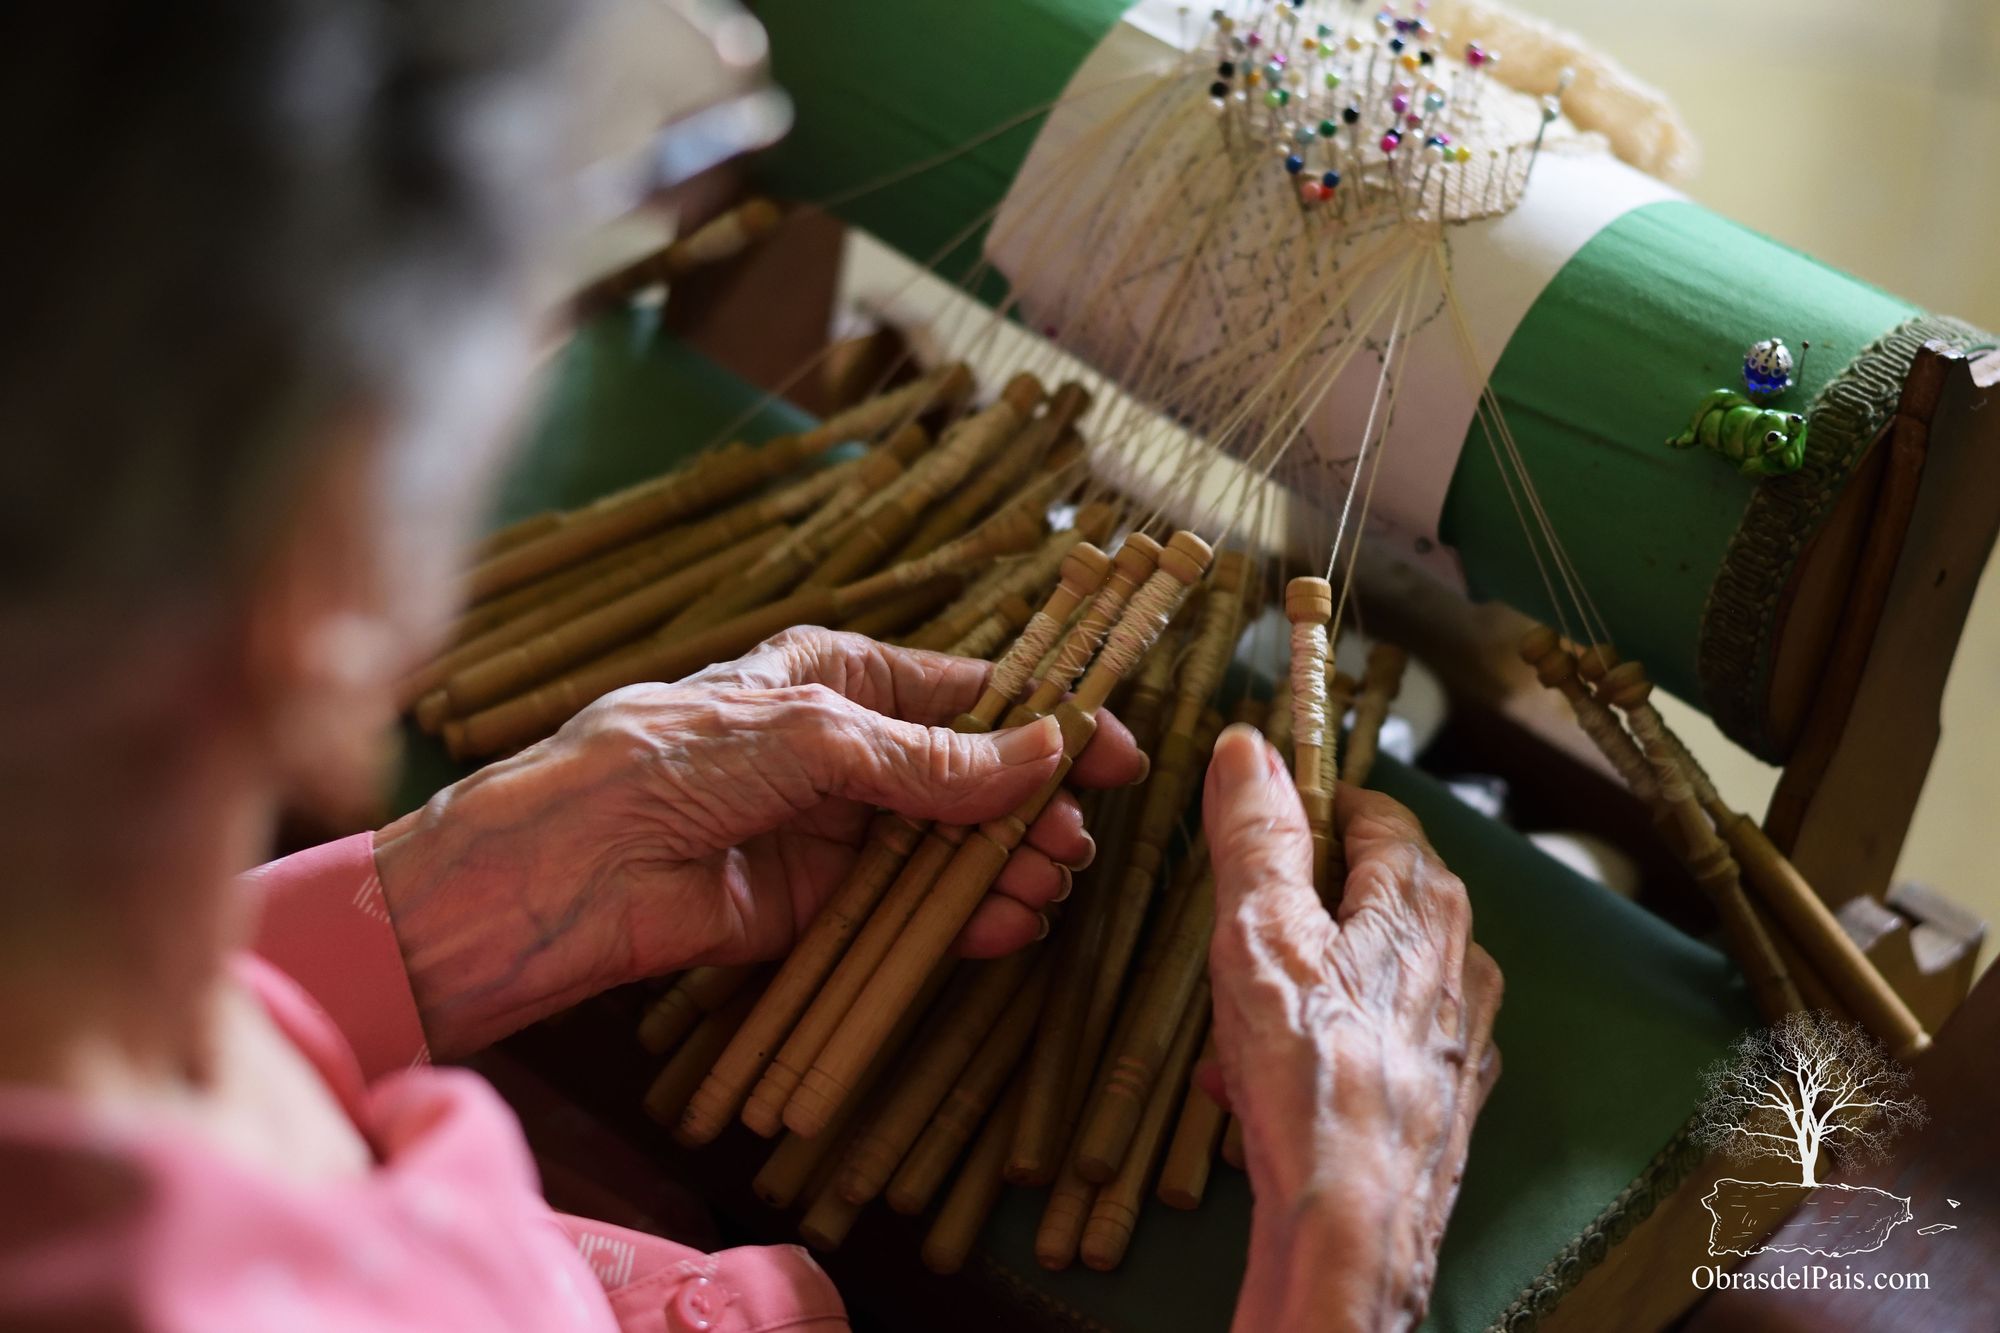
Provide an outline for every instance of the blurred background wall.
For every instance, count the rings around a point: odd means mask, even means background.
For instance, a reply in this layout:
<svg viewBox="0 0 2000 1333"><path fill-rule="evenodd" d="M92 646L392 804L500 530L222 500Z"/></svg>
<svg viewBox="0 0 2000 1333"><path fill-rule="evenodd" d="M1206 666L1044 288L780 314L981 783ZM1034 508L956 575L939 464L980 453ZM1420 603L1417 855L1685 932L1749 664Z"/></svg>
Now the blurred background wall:
<svg viewBox="0 0 2000 1333"><path fill-rule="evenodd" d="M2000 331L2000 0L1514 0L1517 6L1582 35L1671 96L1702 143L1705 165L1688 190L1696 200L1927 308ZM1944 736L1897 873L1942 889L1992 923L2000 923L2000 613L2000 575L1989 565L1961 645L1944 702ZM1766 800L1776 774L1737 751L1709 727L1695 743L1733 798Z"/></svg>

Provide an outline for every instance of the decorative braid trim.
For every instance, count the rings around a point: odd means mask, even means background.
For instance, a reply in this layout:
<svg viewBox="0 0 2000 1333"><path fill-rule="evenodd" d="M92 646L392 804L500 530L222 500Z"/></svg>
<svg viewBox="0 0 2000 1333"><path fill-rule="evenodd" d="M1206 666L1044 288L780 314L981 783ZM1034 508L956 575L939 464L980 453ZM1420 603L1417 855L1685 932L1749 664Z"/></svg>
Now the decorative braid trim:
<svg viewBox="0 0 2000 1333"><path fill-rule="evenodd" d="M1823 388L1808 410L1809 432L1806 459L1797 473L1763 480L1753 492L1704 605L1696 650L1696 666L1709 714L1727 735L1767 762L1782 763L1787 757L1769 731L1766 706L1778 607L1800 557L1869 448L1895 411L1903 382L1918 350L1933 338L1963 346L1993 343L1991 335L1949 317L1924 315L1904 322L1867 347Z"/></svg>
<svg viewBox="0 0 2000 1333"><path fill-rule="evenodd" d="M1577 1236L1565 1246L1488 1327L1485 1333L1531 1333L1590 1270L1602 1262L1612 1246L1623 1241L1637 1224L1648 1218L1656 1206L1688 1177L1706 1157L1704 1152L1690 1137L1692 1122L1680 1128L1631 1183Z"/></svg>

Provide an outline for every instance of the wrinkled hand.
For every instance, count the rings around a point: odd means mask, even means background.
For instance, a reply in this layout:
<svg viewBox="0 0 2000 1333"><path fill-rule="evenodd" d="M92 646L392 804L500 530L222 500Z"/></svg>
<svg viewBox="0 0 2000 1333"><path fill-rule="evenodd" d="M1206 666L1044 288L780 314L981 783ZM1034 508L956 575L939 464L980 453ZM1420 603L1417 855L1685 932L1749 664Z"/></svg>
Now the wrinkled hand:
<svg viewBox="0 0 2000 1333"><path fill-rule="evenodd" d="M1063 747L1054 719L989 735L958 735L946 725L975 702L988 676L988 663L884 646L862 636L801 628L676 684L630 686L599 699L550 739L468 778L377 836L377 864L429 1037L441 1055L469 1050L605 987L691 965L778 958L847 872L878 804L913 819L973 823L1007 813L1053 776ZM959 939L963 952L984 956L1015 950L1047 930L1042 908L1067 894L1072 872L1095 854L1075 799L1063 792L1046 807ZM1110 786L1136 780L1145 763L1117 720L1101 713L1098 733L1069 776L1078 785Z"/></svg>
<svg viewBox="0 0 2000 1333"><path fill-rule="evenodd" d="M1420 1323L1434 1275L1437 1249L1461 1180L1471 1127L1499 1071L1490 1033L1502 991L1493 959L1470 940L1471 914L1462 884L1441 865L1411 812L1385 796L1343 785L1334 814L1350 867L1338 908L1330 915L1313 889L1310 835L1293 783L1277 753L1255 731L1238 725L1222 733L1207 775L1204 812L1216 880L1217 918L1211 953L1218 1068L1200 1071L1205 1085L1243 1119L1247 1168L1255 1195L1250 1256L1234 1327L1243 1329L1407 1329Z"/></svg>

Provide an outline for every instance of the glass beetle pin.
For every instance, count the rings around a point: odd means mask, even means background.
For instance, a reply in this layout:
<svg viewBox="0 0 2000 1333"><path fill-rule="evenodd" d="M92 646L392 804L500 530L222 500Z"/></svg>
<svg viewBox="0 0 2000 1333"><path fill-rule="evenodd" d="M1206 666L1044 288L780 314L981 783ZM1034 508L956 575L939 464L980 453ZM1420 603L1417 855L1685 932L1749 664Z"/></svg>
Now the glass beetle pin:
<svg viewBox="0 0 2000 1333"><path fill-rule="evenodd" d="M1729 389L1713 390L1703 401L1686 430L1666 441L1671 448L1688 449L1698 444L1734 463L1742 476L1759 477L1789 474L1803 465L1809 427L1803 415L1766 406L1764 400L1781 394L1793 386L1794 359L1782 340L1771 338L1754 343L1746 354L1742 371L1748 395ZM1810 342L1801 345L1801 358L1810 348Z"/></svg>

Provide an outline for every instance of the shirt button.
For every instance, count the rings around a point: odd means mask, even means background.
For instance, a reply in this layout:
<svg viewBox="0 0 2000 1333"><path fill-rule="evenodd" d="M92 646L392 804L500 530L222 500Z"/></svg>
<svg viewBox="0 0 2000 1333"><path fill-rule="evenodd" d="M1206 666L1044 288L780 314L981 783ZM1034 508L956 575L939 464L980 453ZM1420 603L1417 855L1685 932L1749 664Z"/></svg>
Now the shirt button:
<svg viewBox="0 0 2000 1333"><path fill-rule="evenodd" d="M707 1277L695 1276L680 1287L668 1311L672 1328L690 1333L705 1333L716 1326L716 1322L730 1303L730 1294Z"/></svg>

